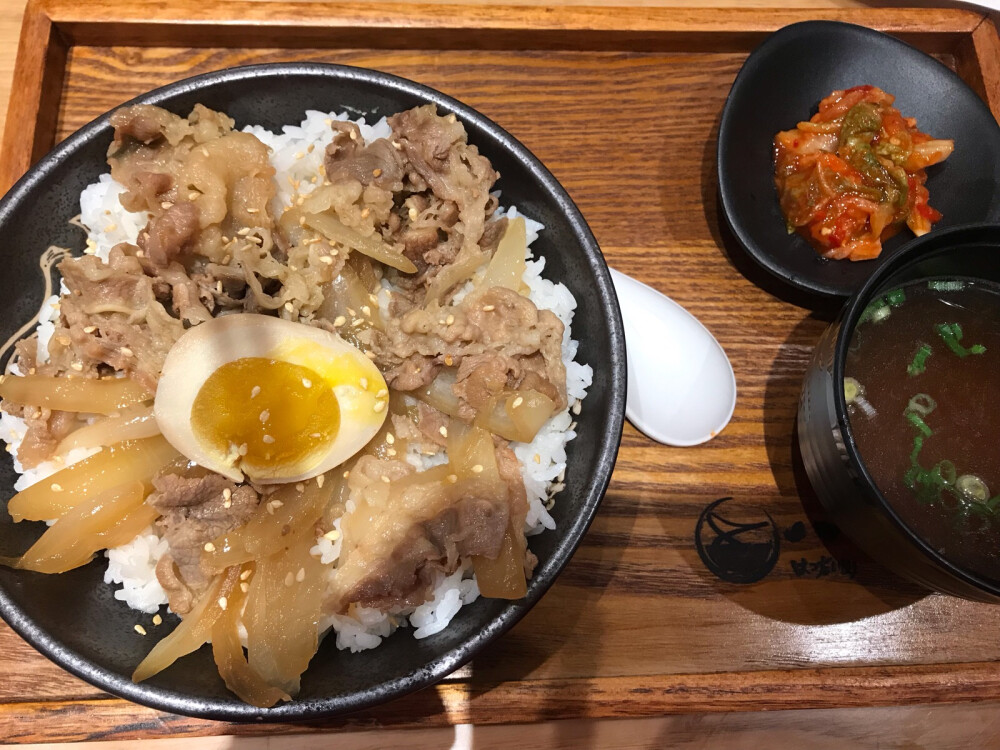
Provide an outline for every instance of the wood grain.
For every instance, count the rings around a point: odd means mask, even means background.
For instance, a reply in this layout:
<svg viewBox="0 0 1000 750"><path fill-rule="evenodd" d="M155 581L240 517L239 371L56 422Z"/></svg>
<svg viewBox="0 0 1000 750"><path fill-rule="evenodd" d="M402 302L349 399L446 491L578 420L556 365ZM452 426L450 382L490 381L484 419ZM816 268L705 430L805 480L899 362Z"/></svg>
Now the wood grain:
<svg viewBox="0 0 1000 750"><path fill-rule="evenodd" d="M525 143L552 170L584 212L610 264L664 291L699 316L727 349L741 389L733 421L716 441L690 450L658 446L627 426L613 481L594 526L557 584L513 631L441 685L369 712L311 727L236 727L165 715L109 697L54 667L0 625L0 735L13 742L60 741L418 727L580 718L641 717L664 713L1000 700L1000 642L993 635L993 608L912 589L862 557L822 517L796 463L792 431L801 378L825 322L757 288L738 271L717 214L714 154L718 112L749 47L725 50L725 44L748 45L776 23L771 14L740 27L729 14L686 11L650 21L665 34L658 49L444 49L281 46L185 45L206 32L180 31L181 11L162 9L147 23L131 5L117 16L127 26L145 23L179 35L171 46L106 44L107 27L60 3L69 46L51 137L61 139L93 117L136 94L184 76L252 62L315 60L367 66L410 77L457 97L495 120ZM707 570L694 547L695 526L706 505L728 495L734 515L768 513L780 531L781 557L762 581L747 585L722 582ZM995 66L976 64L997 42L975 13L880 11L881 22L938 50L995 103L1000 88ZM536 15L476 10L456 20L433 14L409 22L440 26L453 35L472 22L529 24ZM566 17L576 32L590 22L612 24L616 18L585 8ZM304 23L321 28L322 8L303 11ZM282 24L287 3L274 3L271 25ZM711 50L713 19L718 19L722 51ZM618 12L623 29L639 23L638 13ZM782 10L781 20L799 20L812 14ZM98 9L107 21L116 8L97 2Z"/></svg>

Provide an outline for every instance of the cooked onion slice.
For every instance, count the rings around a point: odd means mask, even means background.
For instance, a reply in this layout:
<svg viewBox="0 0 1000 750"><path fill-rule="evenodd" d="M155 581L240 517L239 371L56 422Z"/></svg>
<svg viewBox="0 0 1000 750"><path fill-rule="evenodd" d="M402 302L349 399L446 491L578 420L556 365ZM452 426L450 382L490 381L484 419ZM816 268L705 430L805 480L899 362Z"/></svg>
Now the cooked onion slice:
<svg viewBox="0 0 1000 750"><path fill-rule="evenodd" d="M400 252L387 244L376 234L367 237L348 227L327 212L305 215L305 224L335 242L364 254L375 260L382 262L405 273L415 273L418 268Z"/></svg>
<svg viewBox="0 0 1000 750"><path fill-rule="evenodd" d="M133 682L140 682L149 678L170 666L178 659L196 650L210 638L214 624L223 611L222 600L228 608L228 598L239 583L240 568L235 566L215 577L207 591L180 623L170 634L158 642L138 666L132 676Z"/></svg>
<svg viewBox="0 0 1000 750"><path fill-rule="evenodd" d="M554 414L555 404L548 396L530 389L505 392L492 408L483 409L475 420L476 425L484 428L508 440L519 442L531 442L541 427ZM455 381L454 370L443 370L426 389L415 391L412 395L448 415L457 418L459 414L459 401L452 388Z"/></svg>
<svg viewBox="0 0 1000 750"><path fill-rule="evenodd" d="M297 537L306 531L314 543L315 538L314 525L322 516L333 492L335 483L331 482L320 488L314 480L303 483L282 485L277 491L263 499L255 513L246 524L217 538L212 542L216 551L203 555L203 563L211 569L219 570L272 555L297 542Z"/></svg>
<svg viewBox="0 0 1000 750"><path fill-rule="evenodd" d="M249 667L239 635L239 624L246 599L245 588L249 589L249 585L241 580L240 584L234 588L228 598L227 607L216 620L211 632L213 657L226 686L242 700L252 705L265 708L273 706L283 700L291 700L290 696L283 691L270 685L255 671ZM242 567L241 577L252 575L254 567L252 563Z"/></svg>
<svg viewBox="0 0 1000 750"><path fill-rule="evenodd" d="M255 574L251 580L243 621L247 631L248 665L268 683L293 696L298 693L301 675L318 648L318 629L327 568L308 552L315 541L312 535L300 534L296 543L286 551L258 561Z"/></svg>
<svg viewBox="0 0 1000 750"><path fill-rule="evenodd" d="M473 556L473 564L481 595L488 598L519 599L525 596L527 592L524 570L525 549L515 539L509 528L505 534L500 554L496 559L490 559L483 556Z"/></svg>
<svg viewBox="0 0 1000 750"><path fill-rule="evenodd" d="M127 378L115 378L102 380L38 375L18 376L7 375L0 379L0 398L13 403L63 411L108 414L152 399L153 395L137 382Z"/></svg>
<svg viewBox="0 0 1000 750"><path fill-rule="evenodd" d="M71 433L59 443L54 454L63 456L75 449L85 448L106 447L125 440L132 440L153 437L160 434L151 406L139 405L104 417Z"/></svg>
<svg viewBox="0 0 1000 750"><path fill-rule="evenodd" d="M45 520L58 518L89 496L129 482L139 481L148 482L156 471L181 455L161 436L139 440L132 440L113 445L92 456L66 468L20 492L9 501L8 510L15 522L25 520Z"/></svg>
<svg viewBox="0 0 1000 750"><path fill-rule="evenodd" d="M105 548L129 541L137 533L154 521L160 513L143 503L148 488L141 482L136 480L105 491L83 501L56 521L23 556L15 559L0 558L0 562L13 567L45 573L61 573L88 563L95 553ZM129 532L131 537L122 538Z"/></svg>
<svg viewBox="0 0 1000 750"><path fill-rule="evenodd" d="M499 286L519 292L523 284L522 280L526 269L526 255L527 251L525 219L519 216L508 222L506 230L489 265L481 282L483 289Z"/></svg>

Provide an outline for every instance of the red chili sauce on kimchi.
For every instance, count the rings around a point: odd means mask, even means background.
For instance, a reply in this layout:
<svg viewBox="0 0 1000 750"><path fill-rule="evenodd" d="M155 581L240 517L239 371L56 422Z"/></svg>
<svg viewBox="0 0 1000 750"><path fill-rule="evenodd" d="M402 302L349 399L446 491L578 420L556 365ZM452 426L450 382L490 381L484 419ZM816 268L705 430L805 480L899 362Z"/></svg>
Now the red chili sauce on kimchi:
<svg viewBox="0 0 1000 750"><path fill-rule="evenodd" d="M775 181L788 231L801 233L824 258L862 260L878 257L884 241L899 231L904 223L918 236L925 234L942 215L928 204L925 167L944 161L954 150L953 140L935 139L917 129L915 118L905 118L893 105L895 97L876 87L867 85L834 92L820 102L818 112L808 122L800 122L795 129L779 132L774 139Z"/></svg>

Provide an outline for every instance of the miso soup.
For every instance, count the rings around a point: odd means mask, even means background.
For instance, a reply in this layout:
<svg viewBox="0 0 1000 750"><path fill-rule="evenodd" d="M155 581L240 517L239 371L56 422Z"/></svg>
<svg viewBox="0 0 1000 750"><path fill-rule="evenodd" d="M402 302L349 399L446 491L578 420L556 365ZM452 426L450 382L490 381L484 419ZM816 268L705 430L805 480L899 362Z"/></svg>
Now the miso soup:
<svg viewBox="0 0 1000 750"><path fill-rule="evenodd" d="M888 503L911 530L956 565L981 576L1000 582L1000 286L991 283L954 279L913 282L888 292L867 307L854 333L845 366L845 392L851 429L861 458Z"/></svg>

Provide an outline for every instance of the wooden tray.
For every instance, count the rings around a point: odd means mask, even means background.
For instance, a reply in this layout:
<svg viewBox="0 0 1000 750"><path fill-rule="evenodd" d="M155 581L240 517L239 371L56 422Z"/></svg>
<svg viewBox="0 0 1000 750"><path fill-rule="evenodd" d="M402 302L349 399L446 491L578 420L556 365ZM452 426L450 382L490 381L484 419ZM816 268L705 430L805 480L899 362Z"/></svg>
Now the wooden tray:
<svg viewBox="0 0 1000 750"><path fill-rule="evenodd" d="M726 94L747 53L769 33L791 22L821 18L864 24L896 35L949 63L1000 115L1000 45L995 28L978 13L953 10L698 10L303 4L236 2L224 4L55 0L28 4L4 140L0 180L5 188L57 141L97 115L136 94L182 77L228 66L279 60L315 60L368 66L412 78L457 97L496 120L532 149L566 187L586 215L611 264L661 289L699 316L729 352L741 391L733 421L719 438L702 447L681 450L655 445L627 426L611 488L591 532L555 587L509 635L438 686L361 714L321 725L243 728L165 715L109 696L61 671L0 625L0 738L15 742L321 730L336 727L412 727L721 711L968 701L1000 698L1000 647L993 608L912 589L860 556L823 519L795 461L792 431L801 378L824 322L758 289L733 268L717 216L714 152L718 119ZM697 548L696 529L709 557L721 550L705 510L723 497L733 497L708 515L758 525L727 538L744 560L733 568L754 583L728 583L710 572ZM776 564L767 571L768 545L781 547Z"/></svg>

